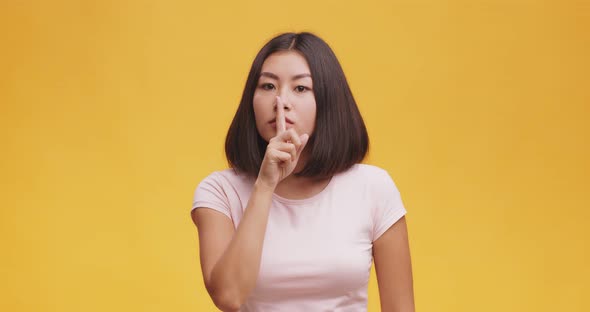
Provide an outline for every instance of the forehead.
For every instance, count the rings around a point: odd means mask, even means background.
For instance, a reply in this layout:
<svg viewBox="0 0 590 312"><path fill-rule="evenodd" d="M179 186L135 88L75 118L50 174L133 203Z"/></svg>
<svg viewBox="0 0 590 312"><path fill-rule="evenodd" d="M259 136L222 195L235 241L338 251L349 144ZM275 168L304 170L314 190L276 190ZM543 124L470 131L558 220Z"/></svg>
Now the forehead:
<svg viewBox="0 0 590 312"><path fill-rule="evenodd" d="M279 51L281 52L276 52L267 57L263 64L262 68L262 72L271 72L279 76L283 76L284 75L288 76L306 73L310 73L310 70L306 60L301 54L293 51Z"/></svg>

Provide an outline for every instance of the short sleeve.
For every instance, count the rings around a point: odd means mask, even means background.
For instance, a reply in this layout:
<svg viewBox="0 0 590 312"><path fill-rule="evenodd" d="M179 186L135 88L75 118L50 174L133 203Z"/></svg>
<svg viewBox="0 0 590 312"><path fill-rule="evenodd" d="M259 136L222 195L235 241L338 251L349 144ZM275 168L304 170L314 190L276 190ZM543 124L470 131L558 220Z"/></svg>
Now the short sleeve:
<svg viewBox="0 0 590 312"><path fill-rule="evenodd" d="M373 234L372 241L376 240L387 230L407 213L402 201L400 192L389 174L384 170L380 170L380 172L376 182L375 191L375 206L373 212Z"/></svg>
<svg viewBox="0 0 590 312"><path fill-rule="evenodd" d="M222 213L231 219L231 212L229 202L229 200L223 187L223 178L218 173L214 172L201 181L194 192L192 207L191 211L197 208L210 208Z"/></svg>

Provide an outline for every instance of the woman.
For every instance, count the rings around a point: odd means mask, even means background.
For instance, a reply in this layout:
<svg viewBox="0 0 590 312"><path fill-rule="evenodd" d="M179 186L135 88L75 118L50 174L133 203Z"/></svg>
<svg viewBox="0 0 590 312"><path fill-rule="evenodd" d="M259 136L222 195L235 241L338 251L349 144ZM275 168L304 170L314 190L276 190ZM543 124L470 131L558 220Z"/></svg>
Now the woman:
<svg viewBox="0 0 590 312"><path fill-rule="evenodd" d="M375 261L382 311L414 311L412 276L404 206L395 184L387 172L377 167L361 163L369 146L367 131L338 60L328 45L312 33L285 33L270 40L257 55L250 70L241 101L226 138L226 153L231 169L214 172L203 180L196 189L191 214L199 234L201 267L206 287L215 305L223 311L367 311L367 287L372 261Z"/></svg>

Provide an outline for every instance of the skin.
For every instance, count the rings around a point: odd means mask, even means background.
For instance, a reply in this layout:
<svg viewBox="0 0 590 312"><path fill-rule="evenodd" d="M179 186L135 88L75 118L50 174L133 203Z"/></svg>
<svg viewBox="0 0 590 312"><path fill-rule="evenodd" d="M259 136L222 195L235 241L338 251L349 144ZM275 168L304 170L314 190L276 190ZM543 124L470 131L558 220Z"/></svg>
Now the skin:
<svg viewBox="0 0 590 312"><path fill-rule="evenodd" d="M413 288L413 279L407 225L405 217L402 217L383 234L378 239L373 242L373 255L379 290L381 311L404 312L415 312Z"/></svg>
<svg viewBox="0 0 590 312"><path fill-rule="evenodd" d="M313 92L313 83L310 70L306 60L301 54L291 51L282 51L271 54L265 61L261 70L261 75L253 99L253 106L257 129L261 136L268 142L280 132L285 130L294 131L293 135L298 136L305 134L312 136L315 127L316 111L316 104ZM287 198L298 199L310 197L318 193L328 184L330 179L318 179L306 177L297 177L293 175L283 175L270 178L263 171L264 179L269 178L273 183L279 180L274 193ZM289 168L288 172L299 171L306 165L307 154L304 150L299 161L289 163L295 166L294 171ZM276 118L275 124L269 122ZM276 128L277 124L281 128Z"/></svg>
<svg viewBox="0 0 590 312"><path fill-rule="evenodd" d="M321 191L329 181L295 176L291 173L304 167L306 159L305 146L314 129L316 114L316 105L312 90L313 82L311 77L294 77L310 72L306 60L297 52L280 52L269 56L263 65L262 72L271 73L261 77L253 101L257 128L261 136L269 143L249 201L237 230L229 218L212 209L193 209L192 218L198 230L201 267L206 288L217 307L223 311L237 311L255 286L259 271L263 242L273 193L292 199L307 198ZM414 311L412 277L406 221L402 218L387 230L373 245L373 253L378 281L382 311Z"/></svg>
<svg viewBox="0 0 590 312"><path fill-rule="evenodd" d="M274 123L269 123L277 118L277 122L281 124L281 130L293 128L298 133L311 135L314 131L316 115L316 103L313 91L313 82L306 59L297 52L275 52L267 58L262 66L261 73L253 98L253 108L255 116L257 129L261 136L268 142L278 134ZM288 118L289 122L285 121L284 117ZM278 105L280 100L283 105Z"/></svg>

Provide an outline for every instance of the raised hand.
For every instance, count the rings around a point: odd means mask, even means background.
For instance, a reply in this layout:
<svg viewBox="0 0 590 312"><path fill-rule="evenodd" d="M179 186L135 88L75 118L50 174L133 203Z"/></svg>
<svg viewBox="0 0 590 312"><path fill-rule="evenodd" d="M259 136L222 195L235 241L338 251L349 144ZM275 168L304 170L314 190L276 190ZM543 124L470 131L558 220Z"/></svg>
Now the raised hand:
<svg viewBox="0 0 590 312"><path fill-rule="evenodd" d="M299 135L294 128L286 129L286 121L284 107L284 103L278 95L276 98L277 103L276 126L276 136L270 139L266 149L265 155L261 165L258 177L258 181L269 187L275 188L278 183L291 174L296 166L302 151L307 143L309 138L308 134Z"/></svg>

